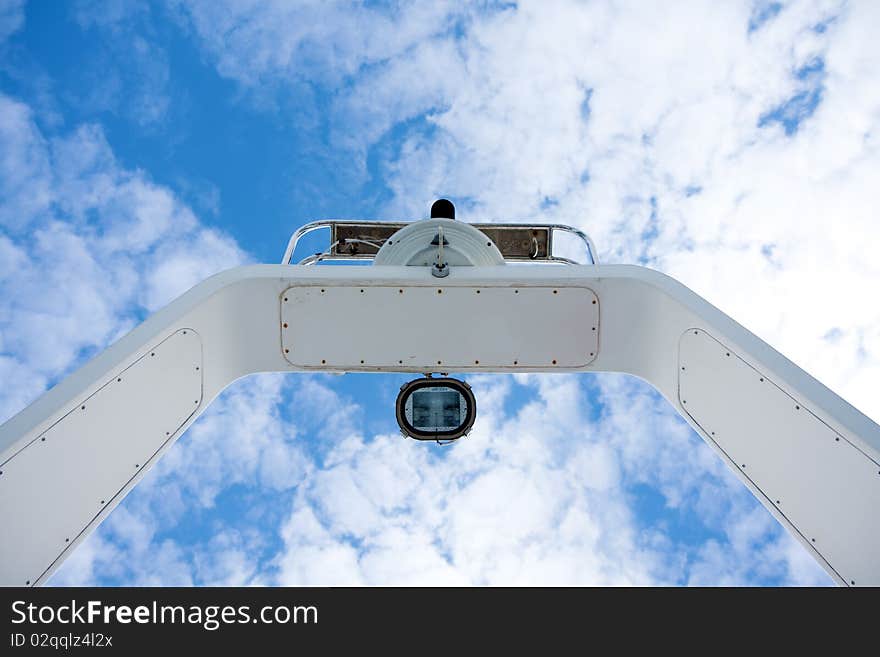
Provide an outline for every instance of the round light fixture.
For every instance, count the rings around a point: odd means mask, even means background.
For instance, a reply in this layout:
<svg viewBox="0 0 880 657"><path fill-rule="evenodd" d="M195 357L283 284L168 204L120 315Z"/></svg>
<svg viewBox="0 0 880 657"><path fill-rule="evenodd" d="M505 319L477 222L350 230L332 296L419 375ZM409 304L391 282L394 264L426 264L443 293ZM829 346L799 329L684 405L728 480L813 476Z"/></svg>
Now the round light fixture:
<svg viewBox="0 0 880 657"><path fill-rule="evenodd" d="M402 386L396 402L396 417L402 433L406 436L419 440L452 441L464 436L472 429L476 416L476 401L470 386L465 382L448 377L440 378L425 377L411 381Z"/></svg>

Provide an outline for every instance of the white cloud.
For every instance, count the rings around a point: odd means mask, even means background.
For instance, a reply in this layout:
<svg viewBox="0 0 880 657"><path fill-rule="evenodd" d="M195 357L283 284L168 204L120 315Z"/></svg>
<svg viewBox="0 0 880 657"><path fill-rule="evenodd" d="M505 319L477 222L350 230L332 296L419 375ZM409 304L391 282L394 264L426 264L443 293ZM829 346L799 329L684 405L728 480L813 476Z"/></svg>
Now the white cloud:
<svg viewBox="0 0 880 657"><path fill-rule="evenodd" d="M430 3L406 1L387 8L365 6L341 1L292 3L281 1L261 2L257 0L218 2L207 0L170 0L169 5L178 9L182 20L201 40L220 73L250 86L282 76L286 78L309 77L316 73L334 84L368 66L399 57L406 57L415 44L453 29L459 3L446 1Z"/></svg>
<svg viewBox="0 0 880 657"><path fill-rule="evenodd" d="M314 471L294 493L291 511L281 530L286 546L276 559L280 584L555 584L746 583L760 577L767 581L824 583L827 577L752 499L660 398L634 379L619 377L585 380L601 387L602 417L590 420L591 406L580 377L519 376L532 396L510 417L504 407L512 389L510 378L486 376L475 381L481 405L479 419L472 434L452 449L438 450L395 435L345 436L325 459L323 468ZM631 508L641 482L662 493L665 505L678 514L698 514L717 535L709 542L690 545L686 538L670 536Z"/></svg>
<svg viewBox="0 0 880 657"><path fill-rule="evenodd" d="M46 138L37 126L27 106L6 96L0 96L0 249L4 254L0 268L0 295L5 300L0 309L0 369L23 383L0 398L0 418L9 417L82 357L131 328L139 313L155 310L212 273L244 262L245 256L232 240L215 230L201 225L190 210L168 189L152 183L145 172L126 169L117 163L100 127L86 124L65 134Z"/></svg>
<svg viewBox="0 0 880 657"><path fill-rule="evenodd" d="M7 38L23 27L25 21L24 8L24 0L0 0L0 45Z"/></svg>
<svg viewBox="0 0 880 657"><path fill-rule="evenodd" d="M46 210L51 200L48 180L50 168L47 144L33 122L29 108L5 96L0 96L0 138L4 147L0 153L0 221L4 225L16 228L23 228L38 214Z"/></svg>
<svg viewBox="0 0 880 657"><path fill-rule="evenodd" d="M236 484L259 485L261 489L280 491L296 486L309 474L312 465L293 443L297 429L281 417L279 399L283 393L281 375L262 375L249 378L244 385L234 386L224 394L221 402L214 407L188 432L186 444L168 453L159 469L160 473L173 473L181 477L176 485L182 486L181 497L205 506L211 505L220 491ZM161 483L162 495L169 487Z"/></svg>
<svg viewBox="0 0 880 657"><path fill-rule="evenodd" d="M83 83L72 93L79 107L95 112L114 112L132 120L141 127L152 129L165 120L170 106L170 67L168 54L152 19L154 9L150 4L126 0L76 0L71 9L71 17L93 43L97 58L93 58L93 49L88 51L81 74Z"/></svg>

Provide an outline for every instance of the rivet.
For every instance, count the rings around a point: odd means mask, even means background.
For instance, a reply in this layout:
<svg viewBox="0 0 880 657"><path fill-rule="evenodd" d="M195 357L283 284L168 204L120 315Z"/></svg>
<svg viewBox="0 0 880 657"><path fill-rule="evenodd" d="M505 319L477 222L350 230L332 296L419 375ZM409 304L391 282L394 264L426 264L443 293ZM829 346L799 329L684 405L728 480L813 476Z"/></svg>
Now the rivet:
<svg viewBox="0 0 880 657"><path fill-rule="evenodd" d="M151 357L155 356L155 353L153 352L149 355L151 355Z"/></svg>
<svg viewBox="0 0 880 657"><path fill-rule="evenodd" d="M513 364L516 365L518 364L518 361L516 360L514 360Z"/></svg>
<svg viewBox="0 0 880 657"><path fill-rule="evenodd" d="M283 323L283 328L288 328L288 323L284 322L286 323Z"/></svg>
<svg viewBox="0 0 880 657"><path fill-rule="evenodd" d="M442 294L442 289L438 289L437 292L438 294Z"/></svg>
<svg viewBox="0 0 880 657"><path fill-rule="evenodd" d="M839 436L838 438L837 436L835 439L836 442L839 442L840 440Z"/></svg>
<svg viewBox="0 0 880 657"><path fill-rule="evenodd" d="M476 290L476 294L480 294L481 292L480 290Z"/></svg>
<svg viewBox="0 0 880 657"><path fill-rule="evenodd" d="M136 469L139 468L139 464L135 464L135 467Z"/></svg>
<svg viewBox="0 0 880 657"><path fill-rule="evenodd" d="M596 327L592 327L592 331L596 331Z"/></svg>
<svg viewBox="0 0 880 657"><path fill-rule="evenodd" d="M106 503L105 502L104 500L100 500L102 501L100 502L102 505Z"/></svg>
<svg viewBox="0 0 880 657"><path fill-rule="evenodd" d="M65 542L69 542L69 538L65 538Z"/></svg>
<svg viewBox="0 0 880 657"><path fill-rule="evenodd" d="M714 437L715 433L714 430L713 432L712 430L711 435L713 435Z"/></svg>
<svg viewBox="0 0 880 657"><path fill-rule="evenodd" d="M594 353L592 352L590 352L590 356L594 356Z"/></svg>
<svg viewBox="0 0 880 657"><path fill-rule="evenodd" d="M761 379L760 377L760 381L763 382L764 380L763 376Z"/></svg>
<svg viewBox="0 0 880 657"><path fill-rule="evenodd" d="M399 293L402 294L403 294L403 289L399 289Z"/></svg>
<svg viewBox="0 0 880 657"><path fill-rule="evenodd" d="M811 538L811 542L815 543L816 541L816 539L815 538Z"/></svg>
<svg viewBox="0 0 880 657"><path fill-rule="evenodd" d="M855 585L855 581L853 580L850 581L851 585Z"/></svg>
<svg viewBox="0 0 880 657"><path fill-rule="evenodd" d="M324 359L322 359L321 362L322 364L326 364L326 360Z"/></svg>
<svg viewBox="0 0 880 657"><path fill-rule="evenodd" d="M490 247L491 247L491 242L487 242L487 246Z"/></svg>
<svg viewBox="0 0 880 657"><path fill-rule="evenodd" d="M557 364L557 360L555 359L553 359L552 362L553 365L556 365Z"/></svg>
<svg viewBox="0 0 880 657"><path fill-rule="evenodd" d="M439 359L437 362L438 366L439 364L440 366L441 362Z"/></svg>
<svg viewBox="0 0 880 657"><path fill-rule="evenodd" d="M117 378L117 382L121 382L122 379L121 378Z"/></svg>
<svg viewBox="0 0 880 657"><path fill-rule="evenodd" d="M698 331L695 330L694 333L696 336L698 333Z"/></svg>
<svg viewBox="0 0 880 657"><path fill-rule="evenodd" d="M798 405L795 406L796 410L800 410L800 406Z"/></svg>
<svg viewBox="0 0 880 657"><path fill-rule="evenodd" d="M780 500L776 500L776 504L778 505L780 504Z"/></svg>
<svg viewBox="0 0 880 657"><path fill-rule="evenodd" d="M519 290L514 290L514 293L517 294L519 293Z"/></svg>
<svg viewBox="0 0 880 657"><path fill-rule="evenodd" d="M747 467L745 466L747 465L743 464L740 466L744 469Z"/></svg>
<svg viewBox="0 0 880 657"><path fill-rule="evenodd" d="M730 355L729 351L727 354L726 352L726 356L729 357Z"/></svg>
<svg viewBox="0 0 880 657"><path fill-rule="evenodd" d="M185 335L187 334L187 332L185 329L182 333Z"/></svg>
<svg viewBox="0 0 880 657"><path fill-rule="evenodd" d="M84 405L82 405L81 408L81 410L85 410L86 406Z"/></svg>
<svg viewBox="0 0 880 657"><path fill-rule="evenodd" d="M286 296L284 299L285 303L286 301L287 303L288 299Z"/></svg>
<svg viewBox="0 0 880 657"><path fill-rule="evenodd" d="M285 348L285 353L289 353L289 348Z"/></svg>
<svg viewBox="0 0 880 657"><path fill-rule="evenodd" d="M474 361L476 365L479 365L479 360L476 360Z"/></svg>
<svg viewBox="0 0 880 657"><path fill-rule="evenodd" d="M558 292L557 290L553 290L553 294L557 294Z"/></svg>
<svg viewBox="0 0 880 657"><path fill-rule="evenodd" d="M686 400L682 400L682 404L686 404Z"/></svg>
<svg viewBox="0 0 880 657"><path fill-rule="evenodd" d="M592 304L594 305L598 302L595 300L596 299L592 300Z"/></svg>
<svg viewBox="0 0 880 657"><path fill-rule="evenodd" d="M196 366L195 369L197 371L201 370L200 369L199 366Z"/></svg>
<svg viewBox="0 0 880 657"><path fill-rule="evenodd" d="M199 404L199 401L197 400L194 401L195 404Z"/></svg>
<svg viewBox="0 0 880 657"><path fill-rule="evenodd" d="M27 582L26 580L26 585L30 585L30 580L28 580Z"/></svg>
<svg viewBox="0 0 880 657"><path fill-rule="evenodd" d="M166 436L169 436L170 434L170 432L166 431Z"/></svg>
<svg viewBox="0 0 880 657"><path fill-rule="evenodd" d="M404 362L401 360L399 360L399 364L401 364Z"/></svg>
<svg viewBox="0 0 880 657"><path fill-rule="evenodd" d="M360 293L364 293L364 289L360 289Z"/></svg>
<svg viewBox="0 0 880 657"><path fill-rule="evenodd" d="M685 371L685 367L683 365L681 368L682 371Z"/></svg>
<svg viewBox="0 0 880 657"><path fill-rule="evenodd" d="M360 361L361 364L364 364L365 361L362 359Z"/></svg>

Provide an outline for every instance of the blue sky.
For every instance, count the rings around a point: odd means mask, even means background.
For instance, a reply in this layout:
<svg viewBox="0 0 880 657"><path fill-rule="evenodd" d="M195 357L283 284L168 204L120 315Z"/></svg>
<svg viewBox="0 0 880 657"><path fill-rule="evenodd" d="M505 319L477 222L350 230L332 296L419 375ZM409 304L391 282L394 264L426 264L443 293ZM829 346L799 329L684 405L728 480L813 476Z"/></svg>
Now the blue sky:
<svg viewBox="0 0 880 657"><path fill-rule="evenodd" d="M870 391L880 369L880 313L856 299L871 298L880 235L869 194L880 170L880 98L874 78L880 51L867 27L880 19L873 2L683 3L662 10L643 3L568 2L476 3L279 3L183 0L151 3L0 1L0 377L0 420L4 420L149 314L213 272L247 262L278 262L292 230L310 220L331 217L418 219L439 195L455 199L461 219L476 221L540 220L573 224L591 233L605 262L638 262L677 276L877 420L880 408ZM472 436L448 449L402 441L391 410L401 375L264 376L239 381L222 396L52 579L54 584L828 584L830 580L760 506L658 395L634 379L614 375L473 377L481 413Z"/></svg>

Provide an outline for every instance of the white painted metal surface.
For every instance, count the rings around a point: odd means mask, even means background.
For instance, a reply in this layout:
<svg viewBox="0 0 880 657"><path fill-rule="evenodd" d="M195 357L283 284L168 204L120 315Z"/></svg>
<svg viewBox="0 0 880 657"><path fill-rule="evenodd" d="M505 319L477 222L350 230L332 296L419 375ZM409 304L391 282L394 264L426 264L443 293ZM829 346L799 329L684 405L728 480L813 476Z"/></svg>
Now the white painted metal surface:
<svg viewBox="0 0 880 657"><path fill-rule="evenodd" d="M115 505L119 492L150 463L159 450L196 410L202 400L201 371L201 345L198 335L190 329L181 329L140 355L135 362L108 377L105 384L44 430L39 432L0 466L0 516L4 536L0 543L0 576L6 585L27 585L37 581L56 560L63 557L84 530L99 518L108 505Z"/></svg>
<svg viewBox="0 0 880 657"><path fill-rule="evenodd" d="M813 414L801 399L780 389L768 374L752 366L731 348L714 339L704 330L685 330L680 342L680 401L687 413L763 495L765 504L773 505L805 540L814 545L839 575L851 585L863 583L877 584L877 560L880 553L880 466L857 447Z"/></svg>
<svg viewBox="0 0 880 657"><path fill-rule="evenodd" d="M599 313L597 296L587 287L479 286L442 285L437 278L432 286L342 285L304 285L286 289L281 300L281 341L286 360L296 367L352 371L375 371L407 367L423 371L487 369L520 371L555 366L561 369L584 368L598 353ZM373 339L352 339L352 323ZM326 345L326 349L315 349L316 344Z"/></svg>
<svg viewBox="0 0 880 657"><path fill-rule="evenodd" d="M471 225L449 219L432 219L412 223L400 230L380 248L374 259L374 265L379 266L391 265L430 266L437 261L438 245L430 244L442 231L444 240L444 261L452 266L483 266L504 265L504 258L495 244L482 233Z"/></svg>
<svg viewBox="0 0 880 657"><path fill-rule="evenodd" d="M436 293L438 281L425 266L311 267L260 265L231 270L210 278L167 306L0 427L0 545L0 584L42 583L70 552L61 542L70 535L72 544L86 536L223 388L239 377L259 371L298 371L311 368L287 359L282 346L282 295L305 287L331 289L344 295L362 287L406 289L391 313L377 313L366 328L354 314L329 331L316 331L303 319L303 337L292 347L310 364L339 349L342 338L351 346L337 368L359 370L361 353L388 360L389 356L371 346L399 333L407 315L424 312L424 291ZM599 313L598 348L592 361L573 369L574 355L548 364L546 346L534 341L521 346L523 361L537 364L531 371L620 371L641 377L656 387L709 443L773 515L799 539L841 584L880 585L880 562L874 541L880 519L864 512L863 498L874 499L880 480L854 473L854 468L880 462L880 428L838 396L684 286L663 275L641 267L612 265L522 267L504 266L454 267L441 286L461 290L460 304L471 303L475 289L498 289L468 311L474 327L498 314L510 317L510 304L500 290L514 288L541 294L548 288L567 294L596 293ZM122 401L131 413L88 413L83 424L67 434L67 440L94 441L108 449L122 441L143 446L119 454L119 469L109 486L114 496L101 506L97 487L81 497L72 493L70 506L47 504L45 495L27 495L30 485L22 477L4 488L9 465L27 452L31 461L26 468L34 477L45 471L76 473L77 483L101 480L106 464L91 447L67 452L62 440L48 440L30 453L30 445L129 368L136 367L152 347L185 329L197 332L202 353L202 400L188 418L167 399L171 389L190 390L192 372L174 368L193 365L189 350L166 367L145 370L142 389ZM706 332L779 390L766 397L754 393L754 381L726 371L724 389L738 405L736 418L719 407L717 386L680 401L681 369L682 335L693 329ZM807 515L783 513L803 491L789 472L806 468L834 494L836 503L810 504ZM558 316L560 345L589 345L592 325L581 311ZM154 421L165 426L182 423L143 467L135 468L150 441L137 439L138 425ZM805 411L800 441L778 429L790 412L792 399ZM849 445L851 459L829 457L819 422ZM449 332L434 335L439 353L463 354L462 334ZM698 373L716 366L717 352L684 361ZM757 473L753 480L729 455L745 449ZM434 354L424 350L417 365L377 366L384 371L423 372L423 359ZM775 419L769 424L744 425L742 415L764 412ZM490 360L467 368L473 371L509 371ZM33 532L20 518L40 518L41 528ZM783 482L788 500L777 497L776 482ZM509 360L512 354L500 349L493 358ZM125 481L124 456L134 476ZM695 403L694 418L684 411ZM716 443L708 431L725 437ZM40 559L29 560L28 553L40 553Z"/></svg>

